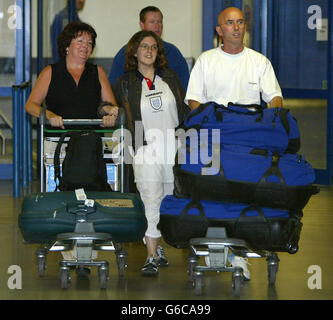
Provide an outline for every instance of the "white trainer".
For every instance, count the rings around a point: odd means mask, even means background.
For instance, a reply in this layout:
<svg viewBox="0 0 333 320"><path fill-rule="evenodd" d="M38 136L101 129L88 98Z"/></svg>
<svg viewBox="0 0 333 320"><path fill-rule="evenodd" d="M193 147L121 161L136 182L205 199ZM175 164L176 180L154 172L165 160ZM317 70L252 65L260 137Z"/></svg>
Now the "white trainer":
<svg viewBox="0 0 333 320"><path fill-rule="evenodd" d="M250 280L251 277L250 272L247 266L248 262L248 260L249 259L238 256L233 255L235 254L231 254L228 256L228 260L232 267L238 267L242 268L243 272L244 279L246 280Z"/></svg>
<svg viewBox="0 0 333 320"><path fill-rule="evenodd" d="M205 259L206 266L210 267L210 259L208 255L204 257Z"/></svg>

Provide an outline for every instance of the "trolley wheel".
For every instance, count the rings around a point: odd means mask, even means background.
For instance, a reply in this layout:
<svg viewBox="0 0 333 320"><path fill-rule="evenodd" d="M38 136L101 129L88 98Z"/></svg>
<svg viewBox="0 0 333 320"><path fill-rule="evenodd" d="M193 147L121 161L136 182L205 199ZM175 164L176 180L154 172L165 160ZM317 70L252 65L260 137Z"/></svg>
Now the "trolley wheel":
<svg viewBox="0 0 333 320"><path fill-rule="evenodd" d="M270 286L271 286L275 285L276 279L276 275L278 271L279 261L277 254L273 253L275 254L273 254L267 258L267 262L268 262L267 266L268 276L268 282Z"/></svg>
<svg viewBox="0 0 333 320"><path fill-rule="evenodd" d="M202 295L204 283L204 276L202 275L194 274L193 283L195 295L199 296Z"/></svg>
<svg viewBox="0 0 333 320"><path fill-rule="evenodd" d="M37 256L37 263L38 275L39 277L43 277L45 275L46 263L46 257L39 256L38 258Z"/></svg>
<svg viewBox="0 0 333 320"><path fill-rule="evenodd" d="M60 278L61 288L63 289L67 289L69 286L71 280L70 275L70 270L67 268L63 268L61 269L60 270Z"/></svg>
<svg viewBox="0 0 333 320"><path fill-rule="evenodd" d="M189 277L189 279L192 283L194 280L194 272L195 268L198 264L198 262L196 261L189 261L188 266L187 272Z"/></svg>
<svg viewBox="0 0 333 320"><path fill-rule="evenodd" d="M240 297L241 293L241 287L243 280L243 275L239 274L237 274L233 273L232 278L232 284L233 292L235 297Z"/></svg>
<svg viewBox="0 0 333 320"><path fill-rule="evenodd" d="M293 245L295 246L290 246L288 249L288 253L293 254L294 254L299 250L299 246L297 245Z"/></svg>
<svg viewBox="0 0 333 320"><path fill-rule="evenodd" d="M276 277L278 269L278 265L276 264L268 264L268 281L270 286L274 286L276 281Z"/></svg>
<svg viewBox="0 0 333 320"><path fill-rule="evenodd" d="M104 268L102 268L100 267L98 271L100 287L100 289L106 289L107 287L107 282L109 278L108 269Z"/></svg>
<svg viewBox="0 0 333 320"><path fill-rule="evenodd" d="M116 258L118 269L119 276L124 276L125 270L126 266L127 268L126 261L126 256L124 255L117 255Z"/></svg>

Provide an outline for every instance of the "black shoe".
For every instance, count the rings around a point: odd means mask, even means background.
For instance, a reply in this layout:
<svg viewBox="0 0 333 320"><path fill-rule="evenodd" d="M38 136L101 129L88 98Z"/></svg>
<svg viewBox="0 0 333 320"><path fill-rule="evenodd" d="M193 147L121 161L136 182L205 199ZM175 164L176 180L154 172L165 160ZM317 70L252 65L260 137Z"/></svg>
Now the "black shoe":
<svg viewBox="0 0 333 320"><path fill-rule="evenodd" d="M86 267L80 267L82 266L78 267L77 266L76 272L77 276L81 278L88 278L88 277L90 274L90 269Z"/></svg>
<svg viewBox="0 0 333 320"><path fill-rule="evenodd" d="M157 257L158 266L161 267L167 267L169 264L167 258L165 256L163 247L159 245L157 248L157 252L158 258Z"/></svg>
<svg viewBox="0 0 333 320"><path fill-rule="evenodd" d="M141 270L141 274L144 276L157 276L158 274L158 263L156 258L152 257L148 257L142 269Z"/></svg>

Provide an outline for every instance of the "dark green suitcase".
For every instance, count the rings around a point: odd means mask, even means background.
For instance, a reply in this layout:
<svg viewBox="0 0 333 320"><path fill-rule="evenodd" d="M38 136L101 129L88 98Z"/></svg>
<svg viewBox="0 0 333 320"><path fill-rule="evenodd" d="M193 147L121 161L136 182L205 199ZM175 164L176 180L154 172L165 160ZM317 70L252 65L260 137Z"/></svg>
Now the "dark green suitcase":
<svg viewBox="0 0 333 320"><path fill-rule="evenodd" d="M147 226L147 222L145 216L143 203L136 194L113 192L86 192L87 198L95 201L93 208L84 206L83 201L77 201L76 196L74 191L65 192L51 192L31 194L24 199L21 212L19 215L19 226L25 241L31 243L47 244L53 242L58 234L63 233L69 233L74 231L79 212L86 212L86 216L87 222L93 222L95 232L100 233L109 233L113 242L133 242L142 240L144 236Z"/></svg>

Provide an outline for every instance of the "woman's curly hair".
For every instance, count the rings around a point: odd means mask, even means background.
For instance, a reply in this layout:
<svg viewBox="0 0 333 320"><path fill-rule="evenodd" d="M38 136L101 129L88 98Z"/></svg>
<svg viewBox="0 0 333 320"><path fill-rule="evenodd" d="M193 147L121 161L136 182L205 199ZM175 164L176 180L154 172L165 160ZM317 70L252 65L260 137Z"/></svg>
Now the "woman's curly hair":
<svg viewBox="0 0 333 320"><path fill-rule="evenodd" d="M166 58L164 46L161 38L151 31L147 31L143 30L135 33L129 41L126 47L125 54L125 71L137 70L138 66L138 62L135 56L142 40L147 37L152 37L155 39L158 48L156 60L154 66L160 69L164 69L168 67L168 62Z"/></svg>
<svg viewBox="0 0 333 320"><path fill-rule="evenodd" d="M66 50L70 45L71 41L76 38L83 33L87 33L91 36L92 40L92 50L94 49L96 42L97 34L94 28L90 25L86 23L75 21L66 25L64 29L59 36L57 40L58 50L58 54L60 59L64 59L66 56Z"/></svg>

